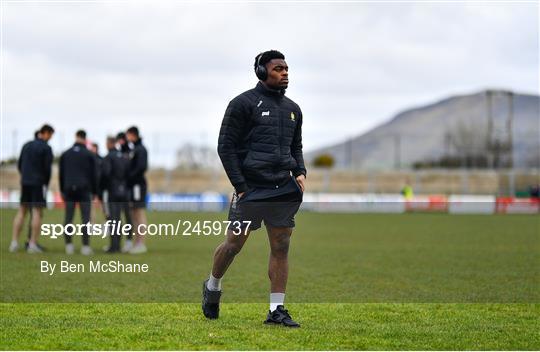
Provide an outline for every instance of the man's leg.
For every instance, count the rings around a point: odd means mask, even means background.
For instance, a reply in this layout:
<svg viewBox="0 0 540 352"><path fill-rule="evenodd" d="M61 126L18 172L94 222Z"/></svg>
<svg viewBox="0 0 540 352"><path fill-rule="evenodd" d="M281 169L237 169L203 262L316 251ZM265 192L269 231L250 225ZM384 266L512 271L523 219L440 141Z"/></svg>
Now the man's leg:
<svg viewBox="0 0 540 352"><path fill-rule="evenodd" d="M32 215L31 228L32 230L31 237L28 243L27 252L30 253L42 253L43 251L37 244L38 239L40 235L41 228L42 212L43 207L38 205L33 205L30 210Z"/></svg>
<svg viewBox="0 0 540 352"><path fill-rule="evenodd" d="M126 237L124 244L121 250L124 253L128 252L132 249L133 245L133 241L132 240L135 227L134 223L132 219L132 213L130 207L129 201L128 199L124 199L120 204L121 210L122 211L124 212L125 220L122 224L131 224L132 228L132 229ZM119 214L119 219L121 219L121 214Z"/></svg>
<svg viewBox="0 0 540 352"><path fill-rule="evenodd" d="M31 238L29 242L29 248L31 244L36 245L38 239L40 235L42 218L42 214L43 208L38 206L34 206L31 211L32 213L32 227L31 225L32 231Z"/></svg>
<svg viewBox="0 0 540 352"><path fill-rule="evenodd" d="M65 202L65 214L64 225L71 224L72 224L74 215L75 207L76 203L72 200L70 198L66 197ZM72 236L70 235L64 234L64 236L66 247L66 253L69 254L73 254L74 252L74 246L72 242Z"/></svg>
<svg viewBox="0 0 540 352"><path fill-rule="evenodd" d="M18 247L18 240L23 226L24 220L27 210L28 209L26 205L21 204L14 218L13 222L12 237L12 241L9 248L10 252L14 252L17 251Z"/></svg>
<svg viewBox="0 0 540 352"><path fill-rule="evenodd" d="M106 252L111 253L118 252L120 249L120 239L121 235L118 227L121 217L121 206L122 208L121 202L113 200L108 203L109 209L109 219L116 222L117 225L115 231L109 233L110 239L110 244L109 248Z"/></svg>
<svg viewBox="0 0 540 352"><path fill-rule="evenodd" d="M131 254L137 254L146 253L147 249L145 245L145 236L140 233L140 225L147 225L147 220L146 216L145 209L141 207L134 207L132 210L132 219L134 228L134 233L136 234L135 238L135 242L133 246L129 252Z"/></svg>
<svg viewBox="0 0 540 352"><path fill-rule="evenodd" d="M135 222L137 223L137 226L140 226L142 224L146 225L147 224L147 220L146 213L144 208L134 208L134 218L136 218ZM137 231L137 235L135 239L136 245L139 244L144 244L145 240L145 236L140 234L138 230Z"/></svg>
<svg viewBox="0 0 540 352"><path fill-rule="evenodd" d="M135 254L146 253L147 249L145 243L145 236L140 233L140 226L147 225L146 210L145 212L146 204L146 185L137 184L132 187L131 194L132 218L134 229L134 243L133 247L128 253Z"/></svg>
<svg viewBox="0 0 540 352"><path fill-rule="evenodd" d="M273 227L266 225L270 246L270 252L268 274L271 284L271 294L270 311L274 311L278 305L283 305L288 276L288 253L292 228L282 227Z"/></svg>
<svg viewBox="0 0 540 352"><path fill-rule="evenodd" d="M81 222L83 225L89 223L89 222L93 224L91 221L93 204L91 195L87 196L83 195L79 203L81 216ZM89 239L88 230L85 225L82 232L82 240L83 246L89 246Z"/></svg>
<svg viewBox="0 0 540 352"><path fill-rule="evenodd" d="M276 325L282 325L288 327L300 327L300 325L292 319L288 312L284 307L285 293L288 275L288 251L292 232L292 228L288 227L272 227L267 225L267 230L271 249L268 273L271 283L270 304L270 308L265 324Z"/></svg>
<svg viewBox="0 0 540 352"><path fill-rule="evenodd" d="M108 191L104 191L102 192L101 205L102 211L106 221L111 219L111 211L109 203L110 202L109 198L109 194Z"/></svg>
<svg viewBox="0 0 540 352"><path fill-rule="evenodd" d="M28 237L28 241L30 241L32 236L32 207L30 206L28 210L29 214L30 214L29 219Z"/></svg>
<svg viewBox="0 0 540 352"><path fill-rule="evenodd" d="M241 234L237 235L234 234L232 229L228 229L225 241L217 247L214 253L214 260L211 274L214 278L221 279L234 259L234 258L240 251L247 240L249 236L251 230L243 231Z"/></svg>
<svg viewBox="0 0 540 352"><path fill-rule="evenodd" d="M91 224L95 224L96 220L96 213L94 205L94 203L98 203L97 202L94 198L93 193L90 197L91 206L89 208L90 211L89 216L89 221Z"/></svg>
<svg viewBox="0 0 540 352"><path fill-rule="evenodd" d="M219 305L221 294L221 279L234 259L235 256L239 253L246 241L249 235L249 229L246 229L241 233L237 235L234 234L235 229L228 229L225 241L216 248L214 255L214 261L212 271L208 279L203 282L203 291L202 308L204 316L210 319L217 319L219 316Z"/></svg>
<svg viewBox="0 0 540 352"><path fill-rule="evenodd" d="M132 224L132 218L129 206L129 201L126 199L122 201L121 206L121 207L123 210L125 218L125 224ZM131 241L132 239L132 233L131 231L127 237L127 240Z"/></svg>

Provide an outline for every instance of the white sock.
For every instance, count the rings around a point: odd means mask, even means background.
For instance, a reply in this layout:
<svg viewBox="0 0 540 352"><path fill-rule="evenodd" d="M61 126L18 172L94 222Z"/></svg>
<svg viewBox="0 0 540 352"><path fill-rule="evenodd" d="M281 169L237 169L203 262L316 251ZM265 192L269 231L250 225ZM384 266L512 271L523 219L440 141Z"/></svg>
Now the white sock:
<svg viewBox="0 0 540 352"><path fill-rule="evenodd" d="M277 306L282 305L284 305L285 293L270 293L270 312L272 312L277 309Z"/></svg>
<svg viewBox="0 0 540 352"><path fill-rule="evenodd" d="M211 291L221 291L221 278L216 278L210 273L209 279L207 282L207 289Z"/></svg>

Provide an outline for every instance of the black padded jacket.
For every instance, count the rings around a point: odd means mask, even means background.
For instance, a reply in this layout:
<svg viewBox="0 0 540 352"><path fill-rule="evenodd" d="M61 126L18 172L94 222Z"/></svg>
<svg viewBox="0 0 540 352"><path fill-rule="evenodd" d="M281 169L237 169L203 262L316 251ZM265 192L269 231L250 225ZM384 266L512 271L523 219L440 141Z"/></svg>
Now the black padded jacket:
<svg viewBox="0 0 540 352"><path fill-rule="evenodd" d="M103 160L102 179L102 185L103 189L108 191L109 197L109 201L124 201L128 196L128 174L130 170L130 163L129 154L120 150L112 149Z"/></svg>
<svg viewBox="0 0 540 352"><path fill-rule="evenodd" d="M284 95L284 91L276 91L266 88L260 81L256 87L241 94L232 100L227 107L221 126L218 144L218 153L228 177L236 192L240 193L252 188L278 188L284 185L290 180L291 176L306 175L306 169L304 164L302 146L302 112L297 104Z"/></svg>
<svg viewBox="0 0 540 352"><path fill-rule="evenodd" d="M51 170L53 159L53 155L51 147L43 140L36 138L23 146L18 162L18 169L21 174L21 184L37 186L48 185L51 177Z"/></svg>
<svg viewBox="0 0 540 352"><path fill-rule="evenodd" d="M147 150L142 143L142 138L139 138L134 144L132 152L130 153L131 157L130 169L128 175L128 184L131 186L138 185L142 185L146 186L147 182L145 176L148 166L148 155Z"/></svg>
<svg viewBox="0 0 540 352"><path fill-rule="evenodd" d="M98 174L95 155L87 149L85 145L81 143L75 143L71 148L67 150L61 155L59 163L59 183L61 192L65 193L71 190L77 189L87 191L93 194L97 194L98 185L97 180Z"/></svg>

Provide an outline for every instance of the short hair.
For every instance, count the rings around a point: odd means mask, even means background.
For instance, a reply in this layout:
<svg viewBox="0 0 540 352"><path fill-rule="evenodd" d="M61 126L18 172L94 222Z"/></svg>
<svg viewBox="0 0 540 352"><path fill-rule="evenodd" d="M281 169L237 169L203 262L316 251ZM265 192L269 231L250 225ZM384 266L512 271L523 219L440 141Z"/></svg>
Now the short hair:
<svg viewBox="0 0 540 352"><path fill-rule="evenodd" d="M106 143L110 144L114 144L116 142L116 138L113 136L107 136L106 141Z"/></svg>
<svg viewBox="0 0 540 352"><path fill-rule="evenodd" d="M119 140L125 140L126 138L126 134L124 132L119 132L116 136L116 138L117 142Z"/></svg>
<svg viewBox="0 0 540 352"><path fill-rule="evenodd" d="M41 133L40 130L36 130L34 133L34 138L38 138L40 133Z"/></svg>
<svg viewBox="0 0 540 352"><path fill-rule="evenodd" d="M85 131L81 129L76 132L76 137L84 139L86 139L86 133Z"/></svg>
<svg viewBox="0 0 540 352"><path fill-rule="evenodd" d="M256 56L255 59L254 65L254 69L256 69L258 64L265 66L267 63L274 59L283 59L284 61L285 57L284 54L276 50L270 50L261 53Z"/></svg>
<svg viewBox="0 0 540 352"><path fill-rule="evenodd" d="M45 124L40 128L39 132L42 133L54 133L55 130L54 129L51 125L47 124Z"/></svg>
<svg viewBox="0 0 540 352"><path fill-rule="evenodd" d="M126 133L130 133L136 135L134 136L139 137L139 131L137 127L135 126L131 126L133 127L128 128L126 132Z"/></svg>
<svg viewBox="0 0 540 352"><path fill-rule="evenodd" d="M99 150L99 147L97 143L92 143L92 146L97 150L95 151Z"/></svg>

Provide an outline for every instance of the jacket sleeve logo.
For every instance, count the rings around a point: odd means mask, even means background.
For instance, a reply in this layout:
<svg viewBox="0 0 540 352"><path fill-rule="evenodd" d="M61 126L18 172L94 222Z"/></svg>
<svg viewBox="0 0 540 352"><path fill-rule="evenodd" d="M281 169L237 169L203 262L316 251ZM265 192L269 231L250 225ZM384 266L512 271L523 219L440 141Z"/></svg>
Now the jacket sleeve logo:
<svg viewBox="0 0 540 352"><path fill-rule="evenodd" d="M294 112L291 112L290 117L291 121L295 121L295 117L296 119Z"/></svg>

